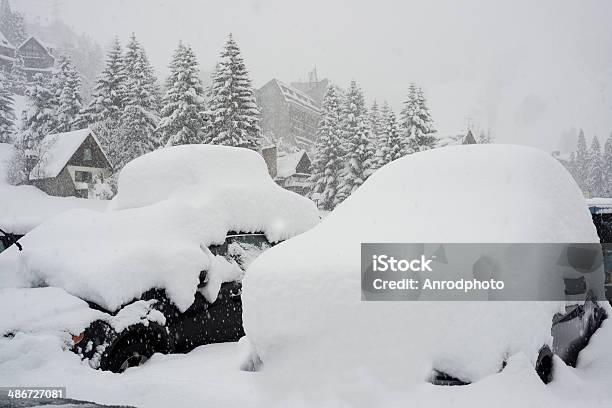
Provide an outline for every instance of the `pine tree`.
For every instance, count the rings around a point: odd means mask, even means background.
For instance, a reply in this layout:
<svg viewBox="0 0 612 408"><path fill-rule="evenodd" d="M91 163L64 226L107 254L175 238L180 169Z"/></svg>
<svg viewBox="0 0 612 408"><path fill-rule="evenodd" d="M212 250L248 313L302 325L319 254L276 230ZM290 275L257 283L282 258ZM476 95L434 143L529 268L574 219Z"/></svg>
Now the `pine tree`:
<svg viewBox="0 0 612 408"><path fill-rule="evenodd" d="M25 28L24 18L21 13L11 10L10 4L8 0L2 0L0 7L0 30L5 36L10 43L16 47L22 44L27 38L27 34Z"/></svg>
<svg viewBox="0 0 612 408"><path fill-rule="evenodd" d="M607 197L612 197L612 133L605 142L604 151L602 159L602 177L603 181L602 196Z"/></svg>
<svg viewBox="0 0 612 408"><path fill-rule="evenodd" d="M346 151L345 159L346 165L339 192L339 200L343 200L351 194L364 183L371 173L373 168L372 164L373 158L371 143L371 131L366 116L362 114L356 117L356 129L354 133L350 134L345 141Z"/></svg>
<svg viewBox="0 0 612 408"><path fill-rule="evenodd" d="M126 91L126 75L123 60L122 49L118 38L115 38L107 55L106 65L102 73L98 76L91 101L81 114L81 127L92 125L98 122L109 120L118 123L124 108L124 102Z"/></svg>
<svg viewBox="0 0 612 408"><path fill-rule="evenodd" d="M19 54L14 60L11 68L10 75L10 80L12 83L12 89L15 94L23 95L25 91L27 81L27 77L23 57Z"/></svg>
<svg viewBox="0 0 612 408"><path fill-rule="evenodd" d="M401 113L400 126L408 142L406 149L406 153L410 153L422 151L430 149L434 147L436 143L436 139L434 135L433 122L426 104L426 100L422 91L414 83L410 85L408 98Z"/></svg>
<svg viewBox="0 0 612 408"><path fill-rule="evenodd" d="M133 33L126 47L124 59L125 66L129 68L126 78L125 106L120 120L119 151L120 155L117 159L116 165L120 168L131 160L155 149L159 146L159 142L155 135L155 131L159 120L158 112L160 104L159 95L159 90L153 70L144 50L136 39Z"/></svg>
<svg viewBox="0 0 612 408"><path fill-rule="evenodd" d="M54 133L57 126L56 116L57 108L57 101L50 89L48 81L40 74L35 74L33 83L26 91L27 109L23 112L21 123L22 127L20 136L26 149L34 149L42 140L46 135Z"/></svg>
<svg viewBox="0 0 612 408"><path fill-rule="evenodd" d="M343 140L346 142L357 133L358 125L361 116L366 115L365 103L363 93L354 79L350 84L344 99L342 114L343 119L342 122L342 126Z"/></svg>
<svg viewBox="0 0 612 408"><path fill-rule="evenodd" d="M380 150L381 152L378 167L381 167L391 162L404 156L405 152L404 145L395 114L390 108L386 107L385 111L385 115L383 119L383 142Z"/></svg>
<svg viewBox="0 0 612 408"><path fill-rule="evenodd" d="M320 209L332 211L339 202L339 189L344 167L344 154L342 148L342 142L340 125L341 101L334 86L330 84L324 97L321 116L317 132L317 139L311 179L312 187L310 196L317 204Z"/></svg>
<svg viewBox="0 0 612 408"><path fill-rule="evenodd" d="M383 127L383 115L376 101L375 100L369 111L369 118L370 126L372 133L372 142L373 150L375 151L373 160L372 161L373 170L377 169L381 160L381 154L380 150L384 143Z"/></svg>
<svg viewBox="0 0 612 408"><path fill-rule="evenodd" d="M215 72L210 92L209 110L207 112L207 132L206 139L208 143L248 148L256 150L260 144L261 132L259 125L259 108L257 107L250 79L239 49L231 34L230 34Z"/></svg>
<svg viewBox="0 0 612 408"><path fill-rule="evenodd" d="M587 176L586 183L586 191L589 197L597 197L601 195L603 182L603 168L600 143L596 135L594 136L592 142L591 147L588 153Z"/></svg>
<svg viewBox="0 0 612 408"><path fill-rule="evenodd" d="M586 139L583 130L581 129L578 136L576 153L575 158L575 174L574 174L576 181L584 193L587 191L586 185L586 181L588 176L588 152L587 148Z"/></svg>
<svg viewBox="0 0 612 408"><path fill-rule="evenodd" d="M483 131L482 131L479 136L477 143L480 144L488 144L492 143L492 137L490 131L487 131L486 133Z"/></svg>
<svg viewBox="0 0 612 408"><path fill-rule="evenodd" d="M12 93L10 89L10 83L7 77L4 73L0 72L0 143L11 143L15 128L15 117L13 107L13 102L14 104Z"/></svg>
<svg viewBox="0 0 612 408"><path fill-rule="evenodd" d="M183 144L204 143L205 108L203 87L199 75L199 65L192 50L189 46L179 45L170 64L170 74L166 82L167 91L163 99L163 107L161 111L161 117L157 131L162 142L169 146Z"/></svg>
<svg viewBox="0 0 612 408"><path fill-rule="evenodd" d="M80 94L80 87L81 81L79 75L70 58L66 56L62 56L58 61L59 68L54 77L53 85L55 97L57 98L57 125L54 131L55 133L66 132L76 129L75 124L78 120L82 105Z"/></svg>

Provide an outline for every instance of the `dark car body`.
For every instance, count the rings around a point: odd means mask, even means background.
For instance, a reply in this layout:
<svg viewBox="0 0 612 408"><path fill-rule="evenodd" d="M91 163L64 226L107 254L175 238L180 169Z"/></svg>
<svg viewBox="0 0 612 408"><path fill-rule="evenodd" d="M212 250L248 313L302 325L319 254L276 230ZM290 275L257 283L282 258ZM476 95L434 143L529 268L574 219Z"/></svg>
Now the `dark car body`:
<svg viewBox="0 0 612 408"><path fill-rule="evenodd" d="M7 233L1 230L0 231L0 253L12 245L17 243L17 242L23 235Z"/></svg>
<svg viewBox="0 0 612 408"><path fill-rule="evenodd" d="M152 288L133 301L152 301L153 308L161 312L165 318L165 325L153 322L147 325L139 323L128 327L120 332L115 331L110 324L103 320L96 320L79 336L75 336L73 352L98 363L99 369L120 372L128 367L141 364L155 352L168 353L186 353L201 345L213 343L238 341L244 335L242 320L241 283L236 281L222 283L216 300L211 304L200 291L196 291L194 301L188 309L182 313L171 301L163 289ZM224 256L228 261L235 262L244 270L253 258L271 246L263 234L250 234L229 233L224 244L209 247L214 255ZM202 271L198 288L204 288L207 283L207 273ZM92 308L111 314L120 312L111 313L88 301Z"/></svg>

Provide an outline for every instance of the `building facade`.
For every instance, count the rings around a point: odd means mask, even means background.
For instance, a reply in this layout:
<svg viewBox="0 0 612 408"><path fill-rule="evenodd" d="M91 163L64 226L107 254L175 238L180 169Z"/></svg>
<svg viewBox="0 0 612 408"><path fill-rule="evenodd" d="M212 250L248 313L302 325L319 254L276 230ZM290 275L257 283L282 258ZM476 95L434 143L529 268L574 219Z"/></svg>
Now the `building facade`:
<svg viewBox="0 0 612 408"><path fill-rule="evenodd" d="M112 167L103 149L94 133L88 128L75 131L45 136L41 144L42 148L36 158L37 162L30 174L30 183L50 195L57 196L73 196L87 198L91 187L97 178L105 179L111 175Z"/></svg>
<svg viewBox="0 0 612 408"><path fill-rule="evenodd" d="M320 115L320 106L309 96L303 92L291 86L276 79L273 79L256 91L257 102L261 112L260 124L264 138L279 141L295 148L308 150L312 149L316 140L316 133Z"/></svg>
<svg viewBox="0 0 612 408"><path fill-rule="evenodd" d="M23 60L28 82L32 81L34 76L39 73L45 76L51 76L53 68L55 63L55 59L52 54L52 48L46 46L34 37L30 37L16 48L16 56L21 57Z"/></svg>

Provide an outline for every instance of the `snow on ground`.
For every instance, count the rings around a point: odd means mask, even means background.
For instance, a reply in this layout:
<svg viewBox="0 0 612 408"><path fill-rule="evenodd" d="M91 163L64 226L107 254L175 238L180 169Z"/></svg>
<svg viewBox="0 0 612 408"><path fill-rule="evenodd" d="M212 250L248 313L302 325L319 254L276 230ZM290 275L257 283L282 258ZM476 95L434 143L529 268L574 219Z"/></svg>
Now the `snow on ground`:
<svg viewBox="0 0 612 408"><path fill-rule="evenodd" d="M50 196L35 187L26 185L14 186L8 184L6 178L6 168L14 152L12 145L0 143L0 229L15 234L25 234L44 221L60 213L71 209L82 208L98 211L103 211L108 203L107 201L97 200L91 200L73 197L56 197Z"/></svg>
<svg viewBox="0 0 612 408"><path fill-rule="evenodd" d="M372 382L376 383L382 393L394 393L423 382L435 368L464 380L480 381L501 370L503 361L516 354L519 367L527 361L532 368L541 346L551 344L552 316L563 307L561 302L360 302L360 244L366 242L560 242L598 242L596 231L578 186L562 165L545 153L532 148L504 145L473 145L448 147L415 154L393 162L373 174L363 186L311 230L271 249L255 260L247 272L243 283L244 325L248 337L263 363L262 375L270 391L278 387L316 399L337 398L351 403L372 398Z"/></svg>
<svg viewBox="0 0 612 408"><path fill-rule="evenodd" d="M200 272L205 269L213 282L216 269L209 267L220 264L202 248L223 242L228 231L263 232L273 242L291 237L308 229L318 222L319 216L315 205L310 200L280 187L269 176L264 160L258 153L245 149L206 145L189 145L157 150L128 163L119 175L119 191L106 212L76 210L63 213L34 229L21 240L24 252L12 247L0 254L0 271L5 273L4 282L0 279L0 287L13 286L28 287L42 283L63 288L70 293L96 303L109 310L114 310L151 288L164 288L179 309L184 311L193 302ZM217 268L220 275L227 275L226 270Z"/></svg>
<svg viewBox="0 0 612 408"><path fill-rule="evenodd" d="M128 404L143 408L155 408L205 406L231 408L270 407L383 407L416 406L420 407L511 408L530 406L609 408L612 400L612 354L609 350L612 339L612 325L607 320L583 352L584 362L575 369L559 365L552 383L547 386L542 383L534 372L528 358L520 354L510 359L505 369L469 386L453 387L434 386L428 383L406 384L403 389L394 391L384 388L379 379L365 376L360 384L339 390L338 398L333 400L316 399L309 394L290 394L280 384L274 389L264 387L266 372L246 372L238 369L243 354L242 344L230 343L202 346L185 355L155 355L143 366L129 369L124 375L94 370L72 353L62 350L63 343L54 335L17 334L13 339L0 338L0 384L15 386L66 386L68 397L106 404ZM358 386L363 386L366 391L351 397ZM402 346L398 345L396 351L401 352Z"/></svg>

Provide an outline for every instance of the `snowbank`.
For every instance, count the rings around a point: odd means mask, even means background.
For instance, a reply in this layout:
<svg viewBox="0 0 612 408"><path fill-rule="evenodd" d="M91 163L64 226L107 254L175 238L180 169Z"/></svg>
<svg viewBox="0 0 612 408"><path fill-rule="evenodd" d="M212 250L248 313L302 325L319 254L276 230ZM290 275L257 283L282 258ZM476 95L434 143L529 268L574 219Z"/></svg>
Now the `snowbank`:
<svg viewBox="0 0 612 408"><path fill-rule="evenodd" d="M16 234L23 234L27 233L36 226L58 214L73 209L86 209L94 211L104 211L109 201L99 200L94 200L72 197L58 197L50 196L33 186L13 186L0 184L0 228L8 232Z"/></svg>
<svg viewBox="0 0 612 408"><path fill-rule="evenodd" d="M164 288L179 309L184 310L193 302L200 271L207 270L214 260L199 247L222 243L228 231L264 232L270 241L282 240L307 230L318 222L318 211L311 201L277 186L268 174L265 162L257 153L249 150L218 146L192 145L173 147L152 152L129 163L120 174L118 194L104 213L82 210L65 212L41 225L22 238L23 252L10 248L0 255L0 287L49 285L61 287L70 293L96 303L109 310L115 310L150 288ZM214 279L214 271L209 271L209 279Z"/></svg>
<svg viewBox="0 0 612 408"><path fill-rule="evenodd" d="M252 263L243 282L244 323L246 334L263 363L264 378L269 386L291 389L297 384L311 398L319 398L329 392L336 396L350 396L349 401L366 401L374 379L382 386L404 389L411 384L422 384L435 368L467 381L475 381L500 370L509 356L522 351L533 365L541 345L551 344L552 315L562 310L560 302L360 302L360 243L367 242L599 242L580 189L562 165L545 153L532 148L506 145L470 145L448 147L415 154L393 162L374 173L364 185L332 212L315 228L266 252Z"/></svg>

